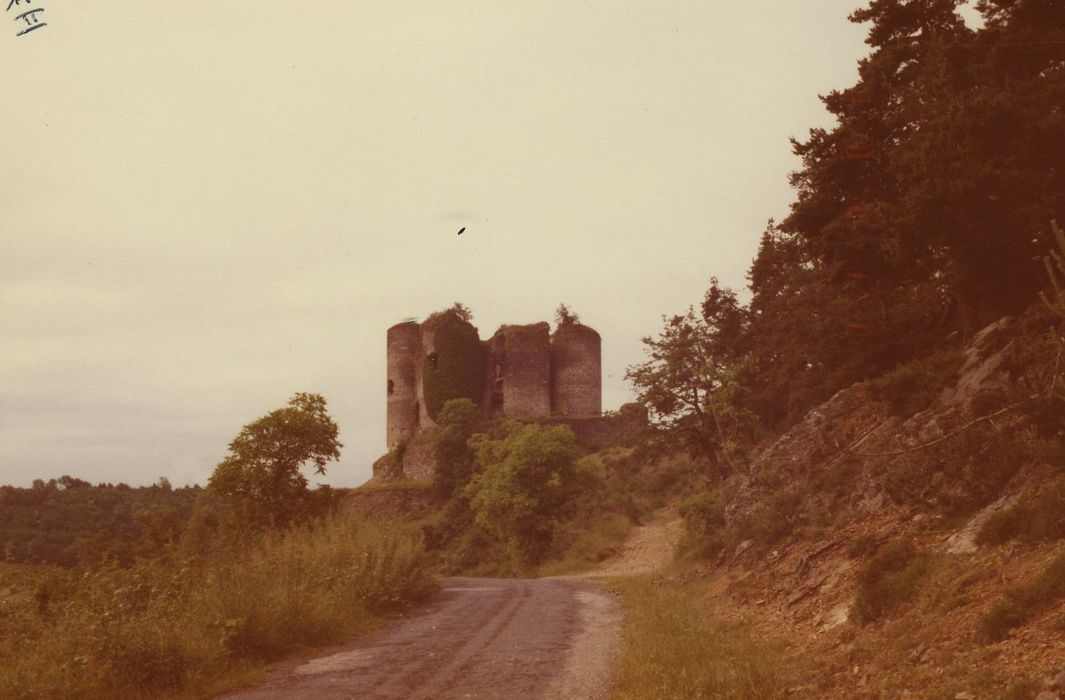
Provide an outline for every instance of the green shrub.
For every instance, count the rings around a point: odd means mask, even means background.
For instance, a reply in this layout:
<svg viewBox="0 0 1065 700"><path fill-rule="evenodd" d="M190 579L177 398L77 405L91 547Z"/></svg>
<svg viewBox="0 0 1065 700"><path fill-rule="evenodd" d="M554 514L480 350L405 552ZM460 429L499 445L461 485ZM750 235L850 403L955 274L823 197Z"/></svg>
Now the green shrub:
<svg viewBox="0 0 1065 700"><path fill-rule="evenodd" d="M440 411L438 425L432 436L432 444L435 467L434 486L439 496L449 497L466 486L474 472L474 454L468 443L479 420L478 407L469 399L461 398L448 400Z"/></svg>
<svg viewBox="0 0 1065 700"><path fill-rule="evenodd" d="M909 362L899 366L870 383L870 388L874 397L887 403L893 414L905 417L913 415L928 408L945 388L951 385L957 378L957 374L962 364L963 356L959 348L947 348L922 359Z"/></svg>
<svg viewBox="0 0 1065 700"><path fill-rule="evenodd" d="M728 546L734 536L726 529L725 508L725 499L719 491L712 490L699 492L685 499L679 508L685 527L685 532L678 546L678 556L686 558L703 559L715 556Z"/></svg>
<svg viewBox="0 0 1065 700"><path fill-rule="evenodd" d="M424 359L422 381L426 411L433 420L437 419L446 402L453 399L465 398L477 404L481 401L484 387L485 375L481 342L476 328L452 311L446 311L429 317L422 328L433 334L433 351Z"/></svg>
<svg viewBox="0 0 1065 700"><path fill-rule="evenodd" d="M903 540L889 543L858 572L858 592L852 612L856 620L862 623L875 621L894 608L913 597L928 569L928 559L918 551L911 541Z"/></svg>
<svg viewBox="0 0 1065 700"><path fill-rule="evenodd" d="M703 491L688 498L680 505L680 514L688 532L697 537L707 536L725 527L725 502L719 491Z"/></svg>
<svg viewBox="0 0 1065 700"><path fill-rule="evenodd" d="M764 547L768 547L779 542L796 531L804 522L804 516L801 508L804 498L804 493L800 488L792 487L775 493L764 502L756 504L752 511L737 519L735 527L735 536L737 541L749 539Z"/></svg>
<svg viewBox="0 0 1065 700"><path fill-rule="evenodd" d="M999 544L1012 539L1018 539L1025 542L1053 541L1065 538L1065 481L1057 481L1045 487L1042 491L1025 493L1019 502L1011 507L993 514L985 521L976 538L978 544Z"/></svg>
<svg viewBox="0 0 1065 700"><path fill-rule="evenodd" d="M1033 617L1050 608L1065 596L1065 552L1055 558L1041 574L1033 581L1007 590L1003 597L981 619L979 629L980 635L986 642L993 642L1005 639L1011 629L1024 625Z"/></svg>
<svg viewBox="0 0 1065 700"><path fill-rule="evenodd" d="M527 425L515 425L508 436L496 440L487 435L476 435L470 440L482 470L473 477L465 490L477 525L507 544L518 566L532 566L540 562L552 540L557 523L578 492L584 475L577 466L580 450L572 431L566 426L543 426L534 423Z"/></svg>

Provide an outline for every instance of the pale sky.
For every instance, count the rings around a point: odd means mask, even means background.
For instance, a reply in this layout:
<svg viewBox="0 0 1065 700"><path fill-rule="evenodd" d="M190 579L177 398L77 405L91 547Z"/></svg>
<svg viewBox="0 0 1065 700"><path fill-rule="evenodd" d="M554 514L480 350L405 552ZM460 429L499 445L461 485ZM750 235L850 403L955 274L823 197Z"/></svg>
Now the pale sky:
<svg viewBox="0 0 1065 700"><path fill-rule="evenodd" d="M369 479L371 462L385 450L385 331L390 324L462 302L472 309L483 339L501 324L548 320L563 301L603 338L604 409L632 400L623 370L644 357L640 337L658 332L662 317L699 303L712 275L739 289L767 219L783 217L793 196L786 175L798 167L787 138L830 123L817 95L853 84L866 30L845 20L860 0L630 1L278 2L205 2L32 0L47 26L20 37L15 7L0 22L0 148L5 164L0 177L0 482L18 485L69 474L94 482L203 484L241 426L286 403L298 391L322 393L340 427L344 458L315 481L350 487Z"/></svg>

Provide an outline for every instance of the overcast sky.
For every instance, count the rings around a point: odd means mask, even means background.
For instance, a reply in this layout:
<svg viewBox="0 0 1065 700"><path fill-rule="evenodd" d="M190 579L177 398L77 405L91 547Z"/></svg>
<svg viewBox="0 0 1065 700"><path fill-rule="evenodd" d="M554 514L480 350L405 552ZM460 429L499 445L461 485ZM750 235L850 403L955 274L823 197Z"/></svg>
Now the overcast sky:
<svg viewBox="0 0 1065 700"><path fill-rule="evenodd" d="M47 26L20 37L14 8L0 24L0 187L0 482L22 485L68 473L91 481L203 483L241 427L304 391L324 394L347 447L324 481L345 487L362 483L385 446L385 329L460 301L470 307L483 338L503 323L546 321L563 301L602 334L605 409L631 400L623 369L643 357L640 337L657 332L662 316L699 302L712 274L740 288L767 218L784 216L792 196L786 174L798 167L787 138L830 123L817 95L854 82L866 30L845 20L860 0L628 1L367 2L354 0L219 2L33 0Z"/></svg>

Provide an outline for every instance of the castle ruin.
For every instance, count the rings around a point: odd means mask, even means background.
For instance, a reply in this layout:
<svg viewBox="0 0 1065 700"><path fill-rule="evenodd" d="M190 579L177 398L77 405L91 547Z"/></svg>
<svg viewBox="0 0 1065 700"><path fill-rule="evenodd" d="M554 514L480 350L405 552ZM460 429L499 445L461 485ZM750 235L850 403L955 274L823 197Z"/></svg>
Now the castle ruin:
<svg viewBox="0 0 1065 700"><path fill-rule="evenodd" d="M482 342L473 326L450 311L436 314L420 324L413 321L397 324L387 330L387 417L386 438L389 449L414 437L423 428L434 427L434 412L445 399L464 396L476 402L484 420L499 418L589 419L601 416L601 338L594 329L576 322L562 323L553 334L546 322L526 325L504 325L490 338Z"/></svg>

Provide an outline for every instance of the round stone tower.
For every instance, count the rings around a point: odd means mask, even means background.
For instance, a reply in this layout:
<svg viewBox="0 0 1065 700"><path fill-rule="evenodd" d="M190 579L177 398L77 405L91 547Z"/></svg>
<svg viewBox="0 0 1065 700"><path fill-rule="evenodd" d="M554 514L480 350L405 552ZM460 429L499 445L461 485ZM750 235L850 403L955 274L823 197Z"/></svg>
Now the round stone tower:
<svg viewBox="0 0 1065 700"><path fill-rule="evenodd" d="M599 416L601 412L601 339L598 333L590 327L574 323L560 325L551 338L551 412L555 415L579 418Z"/></svg>
<svg viewBox="0 0 1065 700"><path fill-rule="evenodd" d="M422 341L420 324L408 322L395 325L387 330L387 409L386 428L387 444L390 450L397 442L413 437L419 427L419 367L422 360Z"/></svg>

